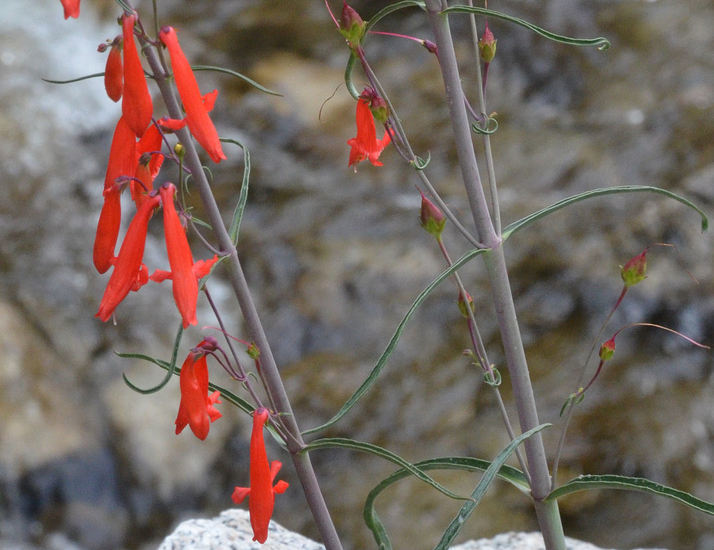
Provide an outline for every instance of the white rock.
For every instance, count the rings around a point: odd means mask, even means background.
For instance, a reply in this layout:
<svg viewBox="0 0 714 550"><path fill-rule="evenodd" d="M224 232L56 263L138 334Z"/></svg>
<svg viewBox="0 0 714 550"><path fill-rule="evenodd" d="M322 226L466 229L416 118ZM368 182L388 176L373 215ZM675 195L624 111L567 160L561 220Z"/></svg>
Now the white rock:
<svg viewBox="0 0 714 550"><path fill-rule="evenodd" d="M264 545L252 541L252 529L250 525L248 511L241 509L230 509L211 519L193 519L184 521L163 541L157 550L325 550L323 545L286 529L274 521L270 523L268 539ZM498 535L489 539L471 540L453 547L452 550L545 550L541 533L521 533L511 532ZM567 550L606 550L589 543L566 537Z"/></svg>

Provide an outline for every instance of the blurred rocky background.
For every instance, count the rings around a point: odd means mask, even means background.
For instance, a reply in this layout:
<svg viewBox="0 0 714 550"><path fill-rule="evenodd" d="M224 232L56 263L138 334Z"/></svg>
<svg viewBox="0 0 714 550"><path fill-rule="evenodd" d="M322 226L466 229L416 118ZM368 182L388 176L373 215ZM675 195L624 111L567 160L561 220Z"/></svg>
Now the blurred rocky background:
<svg viewBox="0 0 714 550"><path fill-rule="evenodd" d="M122 373L146 388L164 375L147 363L119 359L113 351L134 351L167 358L179 322L168 286L154 285L128 297L118 309L116 326L93 319L106 279L91 266L91 251L111 133L121 109L105 97L100 78L64 86L46 84L41 78L65 79L102 71L104 59L95 46L118 33L116 4L108 0L83 0L80 19L65 21L58 1L4 0L0 25L0 129L2 136L0 221L0 548L153 549L181 518L215 515L229 506L232 486L246 483L250 421L225 404L206 441L172 431L179 398L177 380L150 397L133 392L122 382ZM259 93L239 80L207 72L199 75L202 90L221 89L213 117L221 135L238 138L250 147L254 169L239 249L302 427L314 426L331 416L369 372L413 298L444 267L430 237L418 227L417 178L392 147L383 153L384 168L347 169L347 140L354 135L354 104L341 83L347 53L320 0L176 2L158 2L162 24L174 24L191 61L239 70L284 95L278 98ZM492 142L506 223L572 194L598 187L627 184L656 185L688 196L711 214L714 201L714 8L710 1L492 1L489 5L566 35L609 37L613 47L606 52L555 45L521 28L491 20L499 51L489 73L488 103L501 125ZM612 330L636 320L661 323L711 345L714 341L713 243L711 233L701 234L696 213L654 194L595 199L554 215L508 241L508 257L542 418L557 425L544 435L551 453L558 435L558 412L603 320L621 290L618 265L657 241L675 246L651 248L649 279L631 290L612 322ZM585 472L646 476L714 501L714 425L712 355L663 332L637 327L619 335L617 353L574 417L562 462L561 481ZM350 436L384 445L412 461L443 455L494 456L507 442L493 399L461 352L468 344L450 282L435 291L408 327L379 384L329 435ZM419 153L432 153L428 175L454 210L468 220L435 59L413 41L373 36L366 48ZM604 546L710 550L714 545L714 524L709 517L653 496L603 490L562 500L566 534ZM320 451L313 460L347 548L372 547L360 510L368 490L394 468L378 459L342 451ZM424 485L406 480L382 496L380 510L399 548L430 548L459 506ZM498 482L463 531L467 539L536 527L526 499ZM485 340L494 361L501 361L483 269L476 261L463 270L464 281L475 298ZM287 528L318 537L289 464L283 469L292 489L278 499L275 517ZM228 161L211 167L216 191L229 214L238 194L243 166L240 151L227 146ZM379 29L431 38L422 12L414 8L388 18ZM216 278L209 284L234 333L245 336L226 285ZM164 244L158 225L148 239L147 263L161 266ZM461 55L469 60L465 18L453 17ZM439 479L464 493L475 485L477 477L445 476ZM454 258L468 248L457 233L445 235ZM366 19L387 2L353 2ZM474 89L474 66L463 65L465 90ZM201 336L194 328L185 337L181 357ZM215 324L205 303L200 302L200 324ZM151 2L138 4L148 21ZM215 365L211 377L228 383ZM209 255L197 242L196 257Z"/></svg>

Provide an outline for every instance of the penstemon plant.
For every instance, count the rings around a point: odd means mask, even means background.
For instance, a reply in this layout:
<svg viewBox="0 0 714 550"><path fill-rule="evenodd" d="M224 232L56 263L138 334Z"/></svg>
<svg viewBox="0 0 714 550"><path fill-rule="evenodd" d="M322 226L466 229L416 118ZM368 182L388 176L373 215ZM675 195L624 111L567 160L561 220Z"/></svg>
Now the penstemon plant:
<svg viewBox="0 0 714 550"><path fill-rule="evenodd" d="M181 30L159 24L156 0L151 13L140 13L130 0L117 0L121 32L98 48L108 52L104 81L109 100L122 103L109 154L93 252L94 267L100 274L111 272L96 314L98 320L120 322L120 307L127 296L148 284L169 281L180 322L170 360L141 353L121 353L122 357L145 360L167 371L164 380L154 388L140 389L125 377L128 386L143 393L157 392L178 375L181 396L174 425L177 435L187 427L200 440L205 440L229 403L252 416L249 475L237 471L232 500L239 505L247 499L255 541L265 543L277 496L290 488L278 475L283 463L268 458L264 437L265 430L278 442L292 463L325 546L330 550L343 548L310 459L311 452L335 447L370 453L399 467L369 493L363 514L379 548L393 547L375 508L376 498L389 486L412 475L462 506L433 548L449 547L496 477L508 482L530 499L547 549L563 550L566 542L557 499L574 492L607 488L642 491L669 498L713 516L714 505L693 495L641 478L607 475L583 475L560 484L556 476L569 421L615 352L615 338L630 328L645 327L670 333L701 349L709 347L668 327L642 320L612 329L611 320L631 287L647 278L647 248L621 266L623 288L603 322L570 395L563 397L557 447L546 453L541 431L553 427L539 417L503 250L509 238L566 206L612 194L650 193L679 202L699 215L703 231L708 223L705 213L689 200L670 191L652 186L605 187L572 196L503 226L490 136L498 130L497 116L488 112L486 100L489 68L496 58L497 42L488 18L523 27L546 39L578 47L609 48L606 38L581 39L564 36L487 7L436 0L391 2L367 20L345 2L336 16L327 0L324 10L344 39L347 61L344 84L354 100L356 135L345 144L346 170L356 171L367 163L380 168L384 149L394 148L413 178L421 198L420 225L433 238L446 267L413 301L371 372L334 415L315 428L301 429L242 269L238 238L248 195L251 156L240 141L219 135L210 116L219 91L203 93L180 43ZM340 421L375 384L413 314L427 298L446 279L454 280L458 305L470 345L465 353L495 398L509 443L493 458L445 456L412 463L382 446L349 438L315 437ZM380 81L364 44L378 34L414 41L423 46L440 69L455 149L472 220L460 220L457 208L449 207L429 178L430 154L417 154L390 95ZM459 275L462 267L479 257L487 275L507 376L502 375L480 333L484 315ZM230 146L240 147L244 164L243 183L229 223L225 223L210 184L210 166L231 158ZM219 268L230 284L247 329L245 340L232 333L209 291L210 276ZM197 303L202 294L212 309L220 339L208 334L190 348L180 369L177 364L185 330L198 324ZM449 20L460 16L468 20L468 40L477 83L473 90L465 89ZM375 29L376 25L404 10L421 10L430 40ZM143 262L148 228L151 223L162 227L169 270L150 270ZM483 471L473 490L454 492L433 479L431 470ZM449 223L470 250L454 261L443 233ZM209 381L209 358L236 382L235 387L219 387ZM186 233L191 233L214 252L212 257L195 260ZM195 217L187 199L190 191L197 191L206 219ZM65 18L79 17L80 0L61 0ZM514 401L507 405L499 387L507 378ZM237 76L264 91L270 91L230 69L209 68ZM129 213L122 205L121 194L130 195ZM117 251L122 222L129 224ZM244 351L252 364L249 369L238 351ZM355 85L355 73L361 73L364 85ZM517 423L510 419L509 407L516 411ZM594 371L590 368L593 357L600 358ZM519 468L505 464L513 456Z"/></svg>

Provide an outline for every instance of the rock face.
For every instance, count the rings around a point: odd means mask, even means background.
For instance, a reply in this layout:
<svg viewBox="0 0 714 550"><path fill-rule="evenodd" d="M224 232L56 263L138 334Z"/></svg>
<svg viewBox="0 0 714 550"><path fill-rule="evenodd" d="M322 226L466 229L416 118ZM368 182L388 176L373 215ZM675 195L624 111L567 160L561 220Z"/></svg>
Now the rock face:
<svg viewBox="0 0 714 550"><path fill-rule="evenodd" d="M91 254L111 133L121 109L105 97L100 78L57 87L40 78L67 79L104 70L96 45L118 34L116 5L84 2L79 20L63 21L58 1L3 0L0 24L0 130L3 137L0 180L0 546L88 549L155 547L179 518L215 514L229 505L232 486L246 483L250 420L225 404L205 443L173 431L178 402L177 380L157 394L141 395L126 388L121 373L144 389L158 384L164 373L144 361L119 359L113 351L132 351L168 359L179 322L168 286L147 287L121 305L115 325L93 319L107 277L93 272ZM258 93L240 81L201 72L201 90L221 89L213 116L222 136L237 137L252 150L251 193L239 243L245 269L302 427L316 426L336 412L370 371L411 302L444 266L437 249L418 225L417 178L391 147L383 152L381 169L361 164L357 175L347 168L347 139L354 136L354 102L342 88L325 103L341 81L347 54L320 1L252 2L179 0L161 3L161 22L182 28L182 43L192 61L240 70L283 94L282 99ZM488 22L499 41L488 84L488 109L499 113L500 128L492 138L505 224L575 193L609 185L656 185L688 196L711 214L714 203L714 168L711 3L546 1L504 3L503 9L568 36L608 36L614 44L606 53L558 46L500 21ZM649 278L630 291L608 332L637 321L657 322L708 344L714 343L714 245L711 234L700 235L698 216L679 203L645 195L597 199L557 213L508 239L508 259L542 420L557 423L544 437L551 456L558 436L559 408L576 383L577 373L621 288L617 266L655 242L677 247L651 246ZM573 419L561 463L561 482L584 472L646 476L714 501L714 381L711 356L670 335L640 326L619 335L617 352ZM412 461L445 454L493 458L506 443L493 396L479 386L479 376L461 353L469 343L449 282L436 289L410 322L379 383L331 434L382 444ZM469 219L441 97L442 82L432 56L410 41L373 36L366 51L390 94L419 154L432 153L427 175L465 224ZM639 494L602 491L565 498L560 504L568 534L608 547L665 546L675 550L714 549L711 518L675 503ZM391 464L342 450L316 452L312 459L339 529L353 548L371 547L360 513L368 490L393 471ZM406 480L379 504L393 539L414 548L449 521L455 509L424 485ZM495 484L465 529L468 538L536 528L528 501L504 485ZM462 271L464 282L476 301L483 338L495 363L502 361L482 266L476 261ZM291 489L278 500L275 518L293 530L317 536L286 457L281 456ZM230 217L244 165L236 148L213 173L217 195ZM417 9L385 19L383 29L428 38L431 33ZM227 286L217 276L209 285L232 333L245 337ZM151 229L145 254L154 265L164 256L161 231ZM444 236L454 258L469 248L448 225ZM356 0L355 6L367 19L385 3ZM469 491L475 480L445 473L445 482ZM191 328L179 349L182 358L203 334ZM200 301L200 324L214 324L205 301ZM454 29L464 38L465 20L454 16ZM214 364L211 380L231 384ZM465 66L467 94L475 82ZM511 405L505 369L504 400Z"/></svg>
<svg viewBox="0 0 714 550"><path fill-rule="evenodd" d="M252 542L252 533L248 511L232 509L224 511L217 517L210 519L193 519L182 522L159 546L157 550L261 550L264 546L256 542ZM487 539L472 540L450 547L454 550L544 550L543 538L540 533L509 532ZM325 550L323 545L286 529L273 520L270 525L267 543L271 550ZM597 546L570 538L566 538L566 550L608 550ZM636 550L666 550L653 548Z"/></svg>

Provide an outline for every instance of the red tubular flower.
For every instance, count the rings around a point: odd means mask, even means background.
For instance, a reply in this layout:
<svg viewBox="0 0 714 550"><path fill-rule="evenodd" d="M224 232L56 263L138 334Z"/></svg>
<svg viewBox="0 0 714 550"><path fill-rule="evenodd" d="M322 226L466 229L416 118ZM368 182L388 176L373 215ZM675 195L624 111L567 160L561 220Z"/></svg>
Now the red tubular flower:
<svg viewBox="0 0 714 550"><path fill-rule="evenodd" d="M122 188L116 186L116 179L121 176L133 177L136 163L136 140L133 132L122 116L118 122L114 131L104 185L104 204L98 223L93 252L93 263L100 274L108 270L114 257L114 253L120 225L121 211L119 196Z"/></svg>
<svg viewBox="0 0 714 550"><path fill-rule="evenodd" d="M175 433L179 435L188 424L195 436L202 440L207 437L210 427L210 423L221 417L221 413L213 406L219 402L220 392L216 391L208 396L208 371L205 354L197 349L190 352L183 364L180 374L180 382L181 398L178 412L175 422L176 428ZM197 348L203 346L204 340Z"/></svg>
<svg viewBox="0 0 714 550"><path fill-rule="evenodd" d="M163 122L172 129L178 129L187 123L191 133L206 151L214 162L218 163L226 157L223 151L216 129L207 112L212 110L217 94L217 89L202 97L196 80L190 65L179 44L175 31L172 27L163 27L159 34L160 39L168 48L176 85L186 113L186 123L169 119Z"/></svg>
<svg viewBox="0 0 714 550"><path fill-rule="evenodd" d="M114 261L114 269L109 280L100 304L99 309L95 316L105 322L110 318L118 305L126 296L130 290L136 290L148 280L146 269L142 264L149 219L161 198L157 195L146 200L138 210L129 226L118 256Z"/></svg>
<svg viewBox="0 0 714 550"><path fill-rule="evenodd" d="M193 272L193 258L184 228L178 216L174 203L174 196L176 189L173 184L163 185L160 191L163 208L163 216L165 237L169 263L171 270L172 286L174 298L178 309L183 319L183 327L187 328L189 324L197 325L196 312L196 307L198 296L198 281Z"/></svg>
<svg viewBox="0 0 714 550"><path fill-rule="evenodd" d="M67 19L70 17L74 18L78 18L80 10L80 0L60 0L63 6L64 10L64 18Z"/></svg>
<svg viewBox="0 0 714 550"><path fill-rule="evenodd" d="M367 158L374 166L382 166L378 159L382 151L391 141L389 134L386 130L384 136L381 140L377 140L374 119L369 107L369 99L361 97L357 103L356 114L357 136L347 141L352 148L350 152L348 166L353 166Z"/></svg>
<svg viewBox="0 0 714 550"><path fill-rule="evenodd" d="M93 252L93 258L94 264L99 273L103 273L107 271L114 260L114 253L115 249L121 222L121 206L120 201L121 187L115 186L104 191L104 203L98 221Z"/></svg>
<svg viewBox="0 0 714 550"><path fill-rule="evenodd" d="M231 499L238 505L250 494L249 507L250 519L254 534L253 540L263 544L267 539L269 523L273 512L275 494L283 493L289 486L287 482L280 480L273 487L273 482L282 465L280 461L274 461L269 465L263 437L263 427L269 417L268 409L260 408L253 413L253 427L250 445L250 488L235 487Z"/></svg>
<svg viewBox="0 0 714 550"><path fill-rule="evenodd" d="M107 58L105 69L104 80L105 89L109 98L116 103L121 98L123 87L123 66L121 54L121 37L117 37L113 42Z"/></svg>
<svg viewBox="0 0 714 550"><path fill-rule="evenodd" d="M124 83L122 107L123 116L137 137L142 137L151 121L153 106L145 76L134 40L133 30L136 17L132 15L124 15L122 23L123 27L124 69Z"/></svg>

